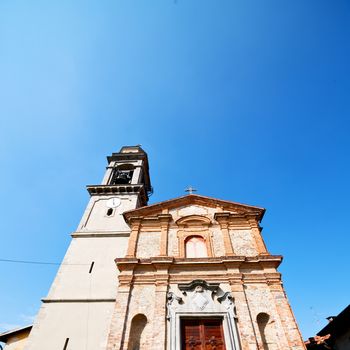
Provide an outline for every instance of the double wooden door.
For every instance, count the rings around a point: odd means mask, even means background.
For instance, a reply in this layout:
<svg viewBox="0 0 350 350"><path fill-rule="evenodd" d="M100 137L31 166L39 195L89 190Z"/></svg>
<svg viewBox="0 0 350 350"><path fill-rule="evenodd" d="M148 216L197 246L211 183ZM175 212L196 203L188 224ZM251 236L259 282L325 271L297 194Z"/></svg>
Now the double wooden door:
<svg viewBox="0 0 350 350"><path fill-rule="evenodd" d="M222 319L199 319L196 318L192 319L181 319L181 344L182 342L181 350L226 350L224 338L222 323Z"/></svg>

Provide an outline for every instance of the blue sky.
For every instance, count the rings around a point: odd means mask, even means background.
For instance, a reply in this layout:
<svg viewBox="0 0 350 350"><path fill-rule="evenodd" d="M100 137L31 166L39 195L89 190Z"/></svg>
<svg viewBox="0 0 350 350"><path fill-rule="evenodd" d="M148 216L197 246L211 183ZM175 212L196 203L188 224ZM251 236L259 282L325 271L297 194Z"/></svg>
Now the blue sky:
<svg viewBox="0 0 350 350"><path fill-rule="evenodd" d="M270 252L285 256L280 269L288 295L304 338L311 336L326 324L325 317L337 314L349 304L349 192L350 32L350 1L302 0L243 0L199 1L195 0L109 1L26 1L4 0L0 2L0 106L1 258L60 262L88 201L85 184L100 184L106 164L105 156L125 145L140 144L149 153L151 177L155 191L151 203L183 195L185 186L191 184L197 188L199 194L266 207L263 234ZM57 266L0 263L0 331L31 322L56 273Z"/></svg>

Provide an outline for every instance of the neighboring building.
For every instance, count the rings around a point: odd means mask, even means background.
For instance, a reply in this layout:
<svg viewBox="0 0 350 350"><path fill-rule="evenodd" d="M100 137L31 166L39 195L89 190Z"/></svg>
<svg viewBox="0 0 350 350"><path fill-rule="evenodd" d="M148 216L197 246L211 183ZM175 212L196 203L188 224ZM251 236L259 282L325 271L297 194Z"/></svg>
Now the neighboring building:
<svg viewBox="0 0 350 350"><path fill-rule="evenodd" d="M350 350L350 305L348 305L338 316L328 317L329 322L322 330L317 333L317 336L310 338L305 342L307 349L312 350Z"/></svg>
<svg viewBox="0 0 350 350"><path fill-rule="evenodd" d="M0 342L1 344L1 342L6 344L3 350L23 350L30 332L32 328L32 325L28 326L19 328L6 332L0 334ZM1 349L1 345L0 344L0 349Z"/></svg>
<svg viewBox="0 0 350 350"><path fill-rule="evenodd" d="M278 255L271 255L266 249L259 224L265 212L263 208L191 194L159 203L147 206L148 198L152 190L149 174L147 154L138 145L124 148L108 157L108 167L101 185L92 185L87 187L91 197L78 228L72 235L72 241L47 297L44 301L24 350L164 350L211 350L268 350L304 349L303 342L281 282L281 275L276 271L283 258Z"/></svg>

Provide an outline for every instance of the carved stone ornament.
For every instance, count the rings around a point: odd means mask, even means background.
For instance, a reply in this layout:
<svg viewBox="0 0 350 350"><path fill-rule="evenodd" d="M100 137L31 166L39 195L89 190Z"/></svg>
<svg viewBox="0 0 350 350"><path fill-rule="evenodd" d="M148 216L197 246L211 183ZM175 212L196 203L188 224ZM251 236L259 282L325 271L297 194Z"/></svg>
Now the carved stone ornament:
<svg viewBox="0 0 350 350"><path fill-rule="evenodd" d="M181 350L181 340L180 328L182 318L195 318L210 317L221 318L223 321L224 336L227 349L236 350L240 350L236 321L236 315L235 311L234 300L230 292L222 290L219 283L209 283L203 280L198 279L188 283L180 283L167 294L167 309L168 329L169 334L168 347L169 350ZM215 338L207 340L211 346L217 346ZM182 298L175 294L179 289L182 293Z"/></svg>
<svg viewBox="0 0 350 350"><path fill-rule="evenodd" d="M219 283L207 283L206 281L198 279L199 280L193 280L192 282L188 283L179 284L178 286L180 290L184 292L188 291L192 291L196 289L196 287L201 287L203 291L204 289L209 290L215 293L218 289L219 287Z"/></svg>
<svg viewBox="0 0 350 350"><path fill-rule="evenodd" d="M167 319L170 319L171 315L170 316L171 305L172 305L174 301L176 301L180 304L183 303L183 299L182 298L175 295L176 294L172 292L168 292L167 295Z"/></svg>

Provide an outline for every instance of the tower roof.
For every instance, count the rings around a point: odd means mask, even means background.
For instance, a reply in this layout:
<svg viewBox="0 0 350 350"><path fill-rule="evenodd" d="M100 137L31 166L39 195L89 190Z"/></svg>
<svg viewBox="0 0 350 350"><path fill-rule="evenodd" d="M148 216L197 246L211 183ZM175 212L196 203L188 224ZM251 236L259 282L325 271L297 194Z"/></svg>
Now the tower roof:
<svg viewBox="0 0 350 350"><path fill-rule="evenodd" d="M119 152L112 153L112 155L111 156L107 156L107 160L109 164L112 161L126 160L133 159L131 160L140 159L146 160L148 166L148 159L147 154L141 147L141 145L137 145L135 146L123 146L120 150Z"/></svg>

